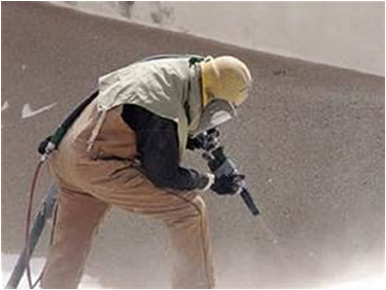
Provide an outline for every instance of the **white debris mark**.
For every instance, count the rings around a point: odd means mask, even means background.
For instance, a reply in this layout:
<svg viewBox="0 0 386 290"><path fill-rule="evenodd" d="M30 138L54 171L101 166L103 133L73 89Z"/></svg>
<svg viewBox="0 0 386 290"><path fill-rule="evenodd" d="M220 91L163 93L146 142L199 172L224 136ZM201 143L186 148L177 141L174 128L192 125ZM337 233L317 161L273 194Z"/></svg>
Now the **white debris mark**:
<svg viewBox="0 0 386 290"><path fill-rule="evenodd" d="M33 110L28 102L23 106L21 114L21 118L24 119L28 118L33 117L45 111L49 110L57 104L55 103L51 104L47 106L45 106L36 110Z"/></svg>
<svg viewBox="0 0 386 290"><path fill-rule="evenodd" d="M368 278L359 277L358 276L359 280L336 285L335 285L326 289L350 290L348 289L356 290L369 289L376 290L385 289L385 285L386 283L384 275L383 277L366 277Z"/></svg>
<svg viewBox="0 0 386 290"><path fill-rule="evenodd" d="M26 64L22 64L21 67L22 71L25 71L27 67L27 65Z"/></svg>
<svg viewBox="0 0 386 290"><path fill-rule="evenodd" d="M1 111L3 111L9 108L10 106L9 107L9 102L7 101L5 101L1 108Z"/></svg>

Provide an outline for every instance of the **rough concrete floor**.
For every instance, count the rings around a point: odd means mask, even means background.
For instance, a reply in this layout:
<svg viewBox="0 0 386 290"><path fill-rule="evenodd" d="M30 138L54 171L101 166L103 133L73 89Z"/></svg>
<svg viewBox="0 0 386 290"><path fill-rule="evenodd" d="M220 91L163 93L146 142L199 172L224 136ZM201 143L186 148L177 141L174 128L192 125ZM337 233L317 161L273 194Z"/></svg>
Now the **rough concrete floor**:
<svg viewBox="0 0 386 290"><path fill-rule="evenodd" d="M2 2L2 247L2 253L18 253L23 245L24 216L27 202L26 197L37 159L36 146L64 117L73 106L95 87L97 76L149 55L164 53L231 54L239 57L249 64L255 80L252 96L241 110L238 119L224 126L223 135L229 154L233 156L246 176L250 189L263 212L260 218L252 218L238 197L227 198L206 194L214 246L218 288L276 288L323 287L347 281L383 275L384 265L384 78L270 55L182 35L92 16L36 2ZM170 287L167 240L163 225L156 221L114 209L99 233L85 271L107 288L154 288ZM203 164L190 154L188 164L204 169ZM53 107L33 115L27 106L21 109L28 103L33 111L55 103ZM49 178L44 176L40 196L49 182ZM44 257L46 244L41 246L36 254Z"/></svg>

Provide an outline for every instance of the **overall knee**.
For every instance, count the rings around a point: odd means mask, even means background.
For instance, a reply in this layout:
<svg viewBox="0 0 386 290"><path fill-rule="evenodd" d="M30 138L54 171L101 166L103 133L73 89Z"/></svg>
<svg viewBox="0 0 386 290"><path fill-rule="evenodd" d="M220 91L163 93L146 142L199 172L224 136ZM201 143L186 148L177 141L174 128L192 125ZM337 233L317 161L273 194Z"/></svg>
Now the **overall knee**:
<svg viewBox="0 0 386 290"><path fill-rule="evenodd" d="M189 201L188 202L187 208L185 212L185 219L188 220L198 220L206 217L206 205L204 199L200 196L196 196L195 198Z"/></svg>
<svg viewBox="0 0 386 290"><path fill-rule="evenodd" d="M201 196L197 196L192 199L188 199L184 200L184 205L177 210L172 213L167 215L164 220L168 226L176 227L177 226L186 226L193 223L193 224L197 223L206 218L206 206L204 201Z"/></svg>
<svg viewBox="0 0 386 290"><path fill-rule="evenodd" d="M192 201L192 205L195 209L197 216L201 216L199 217L206 215L206 205L204 199L200 196L196 196Z"/></svg>

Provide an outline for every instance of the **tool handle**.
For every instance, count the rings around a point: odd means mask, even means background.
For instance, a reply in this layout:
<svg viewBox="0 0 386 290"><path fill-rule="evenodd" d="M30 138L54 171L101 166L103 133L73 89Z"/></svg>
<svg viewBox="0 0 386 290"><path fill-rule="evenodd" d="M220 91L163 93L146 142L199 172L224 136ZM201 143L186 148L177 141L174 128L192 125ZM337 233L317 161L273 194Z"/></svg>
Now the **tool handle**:
<svg viewBox="0 0 386 290"><path fill-rule="evenodd" d="M246 205L254 216L259 215L260 213L259 209L258 209L253 200L250 194L246 188L244 186L240 194L242 198Z"/></svg>

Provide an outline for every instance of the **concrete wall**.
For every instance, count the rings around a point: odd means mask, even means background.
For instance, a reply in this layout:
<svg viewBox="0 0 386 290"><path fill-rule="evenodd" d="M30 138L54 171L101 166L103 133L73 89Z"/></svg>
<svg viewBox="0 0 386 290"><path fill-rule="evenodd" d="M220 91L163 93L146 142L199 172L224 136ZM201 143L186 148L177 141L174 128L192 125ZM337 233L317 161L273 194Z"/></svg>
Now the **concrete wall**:
<svg viewBox="0 0 386 290"><path fill-rule="evenodd" d="M84 2L64 2L64 3L92 13L98 13L114 17L123 18L148 25L159 26L171 30L180 31L266 52L352 69L379 75L384 75L384 2L242 2L149 2L145 1L121 2L116 1Z"/></svg>
<svg viewBox="0 0 386 290"><path fill-rule="evenodd" d="M266 54L119 21L113 21L33 1L27 2L1 2L2 33L1 95L2 99L1 206L1 254L17 254L23 246L27 195L38 157L36 147L94 87L98 76L151 54L172 51L236 55L248 63L255 80L247 105L240 107L239 117L221 127L221 136L227 151L245 175L250 190L262 212L260 217L253 219L239 197L221 197L209 192L202 194L206 201L213 244L218 288L279 289L329 288L342 289L341 284L354 281L357 289L375 289L372 279L384 281L385 210L384 133L384 78ZM170 249L165 229L161 222L114 208L103 224L95 241L85 272L106 289L170 288ZM199 152L189 154L188 166L203 172L207 171ZM46 171L36 193L36 208L51 180ZM45 258L49 236L47 231L35 253L35 257ZM11 268L2 256L2 269Z"/></svg>

